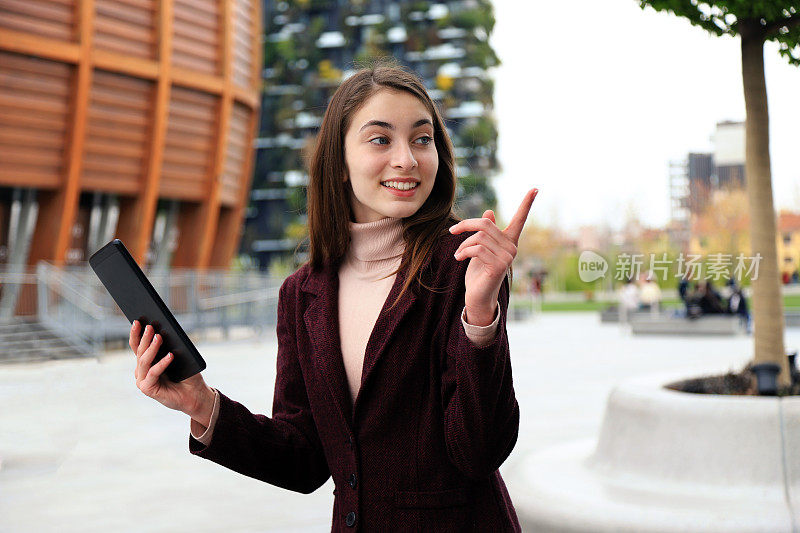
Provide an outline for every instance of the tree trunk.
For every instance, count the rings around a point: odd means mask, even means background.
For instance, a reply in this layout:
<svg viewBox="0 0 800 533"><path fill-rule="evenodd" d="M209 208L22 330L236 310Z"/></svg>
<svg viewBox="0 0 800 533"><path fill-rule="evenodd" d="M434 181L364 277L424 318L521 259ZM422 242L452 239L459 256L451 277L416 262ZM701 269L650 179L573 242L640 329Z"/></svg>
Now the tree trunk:
<svg viewBox="0 0 800 533"><path fill-rule="evenodd" d="M784 345L784 309L778 268L776 238L776 225L771 178L769 143L769 119L763 56L764 33L759 21L743 21L741 27L742 76L746 110L746 177L749 205L752 256L761 255L757 278L752 280L754 335L755 348L754 363L776 363L780 366L779 385L787 385L791 382Z"/></svg>

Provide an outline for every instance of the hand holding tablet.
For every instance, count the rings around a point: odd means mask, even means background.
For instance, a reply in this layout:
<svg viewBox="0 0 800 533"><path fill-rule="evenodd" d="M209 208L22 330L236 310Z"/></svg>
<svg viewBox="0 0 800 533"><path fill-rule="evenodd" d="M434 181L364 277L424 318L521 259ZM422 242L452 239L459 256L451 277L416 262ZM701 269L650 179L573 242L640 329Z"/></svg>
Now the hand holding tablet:
<svg viewBox="0 0 800 533"><path fill-rule="evenodd" d="M161 345L155 356L155 361L159 361L171 351L175 359L166 370L167 377L174 382L179 382L205 369L205 362L191 341L123 244L119 239L114 239L91 256L89 260L90 265L131 324L137 319L143 326L152 325L161 338Z"/></svg>
<svg viewBox="0 0 800 533"><path fill-rule="evenodd" d="M170 311L120 240L115 239L93 254L89 260L90 265L124 314L132 324L129 337L129 345L136 355L137 361L135 375L137 386L143 393L170 408L182 411L202 423L206 410L210 416L209 395L213 406L214 392L205 383L200 373L207 366L202 357Z"/></svg>
<svg viewBox="0 0 800 533"><path fill-rule="evenodd" d="M130 332L129 344L136 357L135 377L137 386L141 392L169 408L182 411L206 427L209 423L213 406L215 393L206 384L200 372L180 382L176 383L168 379L162 379L161 376L174 360L170 352L157 363L153 364L155 356L162 344L161 338L150 325L146 326L143 336L141 332L141 325L138 320L133 323Z"/></svg>

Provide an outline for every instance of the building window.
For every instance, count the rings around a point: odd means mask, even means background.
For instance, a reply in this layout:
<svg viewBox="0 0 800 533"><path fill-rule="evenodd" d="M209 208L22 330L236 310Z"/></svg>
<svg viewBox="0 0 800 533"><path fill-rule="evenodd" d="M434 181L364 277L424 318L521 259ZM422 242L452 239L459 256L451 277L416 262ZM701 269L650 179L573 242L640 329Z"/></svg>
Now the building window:
<svg viewBox="0 0 800 533"><path fill-rule="evenodd" d="M789 233L783 235L783 241L785 245L789 245L791 242L791 234L787 234Z"/></svg>

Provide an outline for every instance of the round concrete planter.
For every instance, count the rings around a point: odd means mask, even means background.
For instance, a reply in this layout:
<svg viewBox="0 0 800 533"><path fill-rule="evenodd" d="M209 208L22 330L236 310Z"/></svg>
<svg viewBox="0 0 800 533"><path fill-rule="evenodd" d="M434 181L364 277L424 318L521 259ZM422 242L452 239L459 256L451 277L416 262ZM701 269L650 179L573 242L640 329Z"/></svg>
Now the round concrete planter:
<svg viewBox="0 0 800 533"><path fill-rule="evenodd" d="M773 533L797 531L800 515L800 399L689 394L670 390L662 386L687 377L661 376L628 381L615 388L609 396L599 438L569 443L540 452L524 460L514 479L515 505L522 521L535 532L694 532L735 533L756 532Z"/></svg>

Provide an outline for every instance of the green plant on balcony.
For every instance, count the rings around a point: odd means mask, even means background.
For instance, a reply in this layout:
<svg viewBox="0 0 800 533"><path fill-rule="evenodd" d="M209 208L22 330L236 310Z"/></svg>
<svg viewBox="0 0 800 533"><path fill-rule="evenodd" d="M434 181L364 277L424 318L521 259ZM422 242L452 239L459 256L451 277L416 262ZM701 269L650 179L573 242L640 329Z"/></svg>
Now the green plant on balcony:
<svg viewBox="0 0 800 533"><path fill-rule="evenodd" d="M410 13L417 12L426 13L430 6L430 2L426 1L414 1L402 6L401 11L401 16L402 20L408 20Z"/></svg>
<svg viewBox="0 0 800 533"><path fill-rule="evenodd" d="M491 117L480 117L472 124L467 125L462 128L460 132L460 136L465 146L477 146L492 147L495 145L497 137L497 130Z"/></svg>
<svg viewBox="0 0 800 533"><path fill-rule="evenodd" d="M441 28L452 26L472 31L479 27L484 29L487 34L491 33L495 24L495 19L491 2L487 1L480 1L478 7L466 10L453 12L442 18L437 21L437 26Z"/></svg>
<svg viewBox="0 0 800 533"><path fill-rule="evenodd" d="M367 41L354 56L354 63L357 68L364 66L365 67L370 65L377 59L387 57L391 55L384 47L377 43L372 41Z"/></svg>
<svg viewBox="0 0 800 533"><path fill-rule="evenodd" d="M289 0L288 4L290 8L288 11L288 15L296 14L291 11L306 11L324 9L329 9L335 3L331 0Z"/></svg>
<svg viewBox="0 0 800 533"><path fill-rule="evenodd" d="M289 107L279 107L275 112L275 124L282 128L282 125L288 122L293 120L296 114L294 110Z"/></svg>
<svg viewBox="0 0 800 533"><path fill-rule="evenodd" d="M264 44L264 59L265 63L276 69L284 66L288 63L297 60L297 52L294 43L289 39L279 41L273 41L267 40Z"/></svg>
<svg viewBox="0 0 800 533"><path fill-rule="evenodd" d="M307 225L298 221L289 223L286 227L285 234L286 238L291 240L295 242L299 242L303 240L308 235L307 229Z"/></svg>
<svg viewBox="0 0 800 533"><path fill-rule="evenodd" d="M481 80L481 89L475 94L479 101L485 105L493 105L494 83L493 78L486 78Z"/></svg>
<svg viewBox="0 0 800 533"><path fill-rule="evenodd" d="M386 18L383 21L373 26L373 32L378 35L385 37L389 30L393 25L391 21Z"/></svg>
<svg viewBox="0 0 800 533"><path fill-rule="evenodd" d="M487 177L477 174L471 173L458 178L458 186L457 203L463 203L465 198L474 197L478 197L480 200L479 217L485 209L496 209L497 201L496 195L494 190L491 186Z"/></svg>
<svg viewBox="0 0 800 533"><path fill-rule="evenodd" d="M304 212L306 208L306 197L304 187L293 187L289 189L287 197L287 202L292 213L296 214L300 214Z"/></svg>
<svg viewBox="0 0 800 533"><path fill-rule="evenodd" d="M500 61L493 49L487 41L480 41L476 40L466 44L465 49L465 65L472 67L479 67L485 70L491 67L500 66Z"/></svg>

